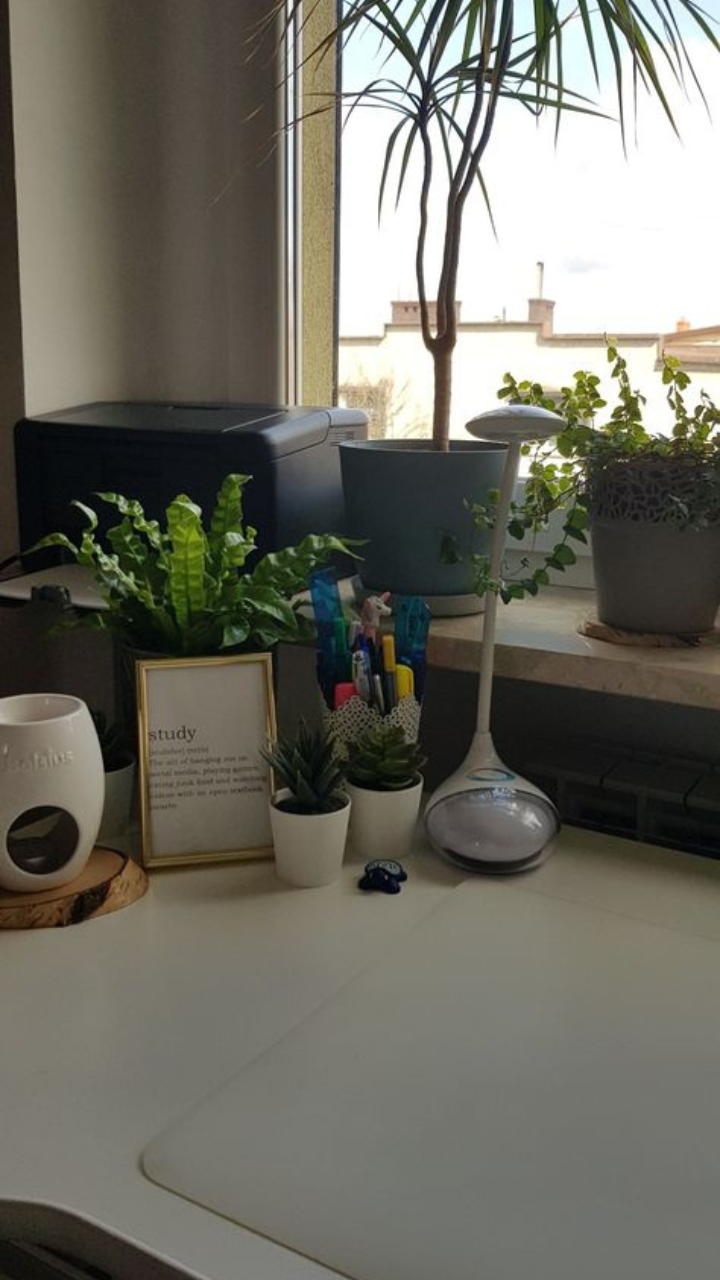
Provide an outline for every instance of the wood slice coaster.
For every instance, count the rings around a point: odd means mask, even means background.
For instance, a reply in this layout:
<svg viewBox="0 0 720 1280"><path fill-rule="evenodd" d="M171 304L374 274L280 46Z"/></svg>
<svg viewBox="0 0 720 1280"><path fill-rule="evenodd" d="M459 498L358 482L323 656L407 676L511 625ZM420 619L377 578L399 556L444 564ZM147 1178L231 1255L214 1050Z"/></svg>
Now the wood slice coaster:
<svg viewBox="0 0 720 1280"><path fill-rule="evenodd" d="M82 873L67 885L31 893L0 890L0 930L60 927L78 923L117 911L141 898L147 890L148 880L146 872L130 858L111 849L95 847Z"/></svg>
<svg viewBox="0 0 720 1280"><path fill-rule="evenodd" d="M620 645L642 647L665 648L685 648L711 645L720 642L720 632L716 629L708 632L689 634L667 634L634 632L611 627L591 616L582 621L578 627L578 632L582 635Z"/></svg>

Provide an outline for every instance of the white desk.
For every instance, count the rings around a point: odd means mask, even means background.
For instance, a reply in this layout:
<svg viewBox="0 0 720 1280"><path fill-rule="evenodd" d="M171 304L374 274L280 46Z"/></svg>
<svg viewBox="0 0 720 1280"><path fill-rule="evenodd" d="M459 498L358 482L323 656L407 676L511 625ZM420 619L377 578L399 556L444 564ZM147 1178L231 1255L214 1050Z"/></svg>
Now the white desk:
<svg viewBox="0 0 720 1280"><path fill-rule="evenodd" d="M148 1143L307 1017L447 898L461 877L420 847L407 862L410 878L398 897L361 894L354 886L360 867L349 862L341 884L304 892L281 887L269 862L156 872L147 898L119 913L69 929L0 935L3 977L0 990L3 1037L0 1103L0 1235L28 1231L26 1209L13 1213L10 1201L57 1207L211 1280L319 1280L330 1272L151 1183L140 1171L139 1158ZM545 895L713 941L720 982L720 864L567 829L554 856L539 870L513 882L523 893ZM718 1012L698 1005L694 1013L699 1027Z"/></svg>

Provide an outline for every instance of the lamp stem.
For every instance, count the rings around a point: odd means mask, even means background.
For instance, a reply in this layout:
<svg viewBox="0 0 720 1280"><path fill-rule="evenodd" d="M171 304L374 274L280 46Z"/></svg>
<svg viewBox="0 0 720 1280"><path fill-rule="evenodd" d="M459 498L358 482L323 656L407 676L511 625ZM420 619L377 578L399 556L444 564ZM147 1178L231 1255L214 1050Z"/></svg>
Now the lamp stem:
<svg viewBox="0 0 720 1280"><path fill-rule="evenodd" d="M498 597L495 591L489 591L486 595L480 658L480 677L479 682L475 737L489 735ZM499 577L503 557L508 519L520 462L521 441L512 441L508 446L495 518L490 558L490 575L494 580Z"/></svg>

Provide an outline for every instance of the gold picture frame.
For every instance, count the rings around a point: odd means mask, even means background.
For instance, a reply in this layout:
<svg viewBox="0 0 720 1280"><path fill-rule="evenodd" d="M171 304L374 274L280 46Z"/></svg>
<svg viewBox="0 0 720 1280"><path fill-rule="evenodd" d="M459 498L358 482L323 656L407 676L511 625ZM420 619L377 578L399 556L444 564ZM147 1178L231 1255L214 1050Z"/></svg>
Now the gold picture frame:
<svg viewBox="0 0 720 1280"><path fill-rule="evenodd" d="M144 867L166 867L272 856L272 843L269 817L270 771L259 752L263 744L276 734L271 655L265 653L180 659L138 659L135 664L138 705L140 809L142 858Z"/></svg>

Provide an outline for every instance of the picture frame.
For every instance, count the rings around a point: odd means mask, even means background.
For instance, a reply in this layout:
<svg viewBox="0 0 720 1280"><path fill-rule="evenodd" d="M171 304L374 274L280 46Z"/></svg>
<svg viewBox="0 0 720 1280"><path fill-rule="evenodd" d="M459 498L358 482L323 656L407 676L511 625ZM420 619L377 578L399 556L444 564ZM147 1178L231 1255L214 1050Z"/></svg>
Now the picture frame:
<svg viewBox="0 0 720 1280"><path fill-rule="evenodd" d="M259 751L265 742L277 734L270 653L236 655L170 659L137 659L135 664L138 710L141 847L143 866L152 868L269 857L273 850L269 816L270 772Z"/></svg>

